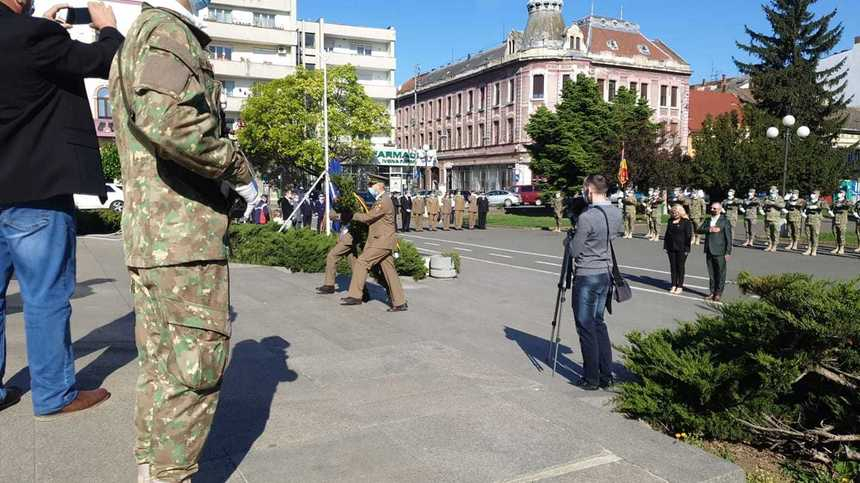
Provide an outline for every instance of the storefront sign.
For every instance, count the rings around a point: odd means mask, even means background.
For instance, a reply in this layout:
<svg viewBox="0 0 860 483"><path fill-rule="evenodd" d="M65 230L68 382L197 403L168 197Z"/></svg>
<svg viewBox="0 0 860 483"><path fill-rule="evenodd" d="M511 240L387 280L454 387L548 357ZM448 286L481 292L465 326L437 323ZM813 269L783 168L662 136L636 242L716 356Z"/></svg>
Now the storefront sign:
<svg viewBox="0 0 860 483"><path fill-rule="evenodd" d="M415 166L418 160L418 156L416 152L412 151L397 149L381 149L376 151L376 164L386 166Z"/></svg>

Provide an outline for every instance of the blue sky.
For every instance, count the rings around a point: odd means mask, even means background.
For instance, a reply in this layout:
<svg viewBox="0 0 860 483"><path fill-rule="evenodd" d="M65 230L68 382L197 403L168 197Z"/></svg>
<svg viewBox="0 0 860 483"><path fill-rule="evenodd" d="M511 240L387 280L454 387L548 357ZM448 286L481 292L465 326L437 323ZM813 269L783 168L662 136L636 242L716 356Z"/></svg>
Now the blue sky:
<svg viewBox="0 0 860 483"><path fill-rule="evenodd" d="M524 29L527 17L526 0L298 0L298 14L301 19L315 20L323 16L327 21L377 27L393 26L397 29L398 85L413 75L415 64L420 64L422 70L440 66L473 52L497 45L511 29ZM693 82L724 73L730 75L737 73L731 57L740 55L734 41L748 41L744 33L745 23L758 31L769 30L760 6L763 0L595 0L595 14L618 17L623 6L624 18L639 23L646 36L663 40L687 60L693 67ZM845 34L837 51L849 48L855 36L860 36L860 0L819 0L815 7L816 14L838 8L838 20L845 26ZM591 7L591 0L566 0L564 12L566 24L588 14Z"/></svg>

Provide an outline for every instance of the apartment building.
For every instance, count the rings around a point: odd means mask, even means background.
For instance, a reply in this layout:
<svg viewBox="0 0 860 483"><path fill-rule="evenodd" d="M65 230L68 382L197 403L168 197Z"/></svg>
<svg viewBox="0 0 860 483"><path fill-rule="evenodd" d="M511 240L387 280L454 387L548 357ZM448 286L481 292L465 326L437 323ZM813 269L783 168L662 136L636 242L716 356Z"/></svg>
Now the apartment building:
<svg viewBox="0 0 860 483"><path fill-rule="evenodd" d="M397 91L395 80L396 62L396 31L392 26L384 29L346 25L322 22L324 32L320 33L320 22L300 21L298 25L299 63L309 69L319 68L323 55L328 66L352 65L356 69L359 83L364 86L366 93L378 103L384 107L391 117L392 131L372 138L373 145L391 145L393 137L394 114ZM319 51L322 43L323 52Z"/></svg>

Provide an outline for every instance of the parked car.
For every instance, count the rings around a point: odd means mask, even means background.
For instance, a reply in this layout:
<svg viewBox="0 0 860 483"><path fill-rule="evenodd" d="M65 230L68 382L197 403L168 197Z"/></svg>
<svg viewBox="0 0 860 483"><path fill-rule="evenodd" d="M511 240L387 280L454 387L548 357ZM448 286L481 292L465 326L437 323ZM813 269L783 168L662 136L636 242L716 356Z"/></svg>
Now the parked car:
<svg viewBox="0 0 860 483"><path fill-rule="evenodd" d="M122 212L124 205L124 195L122 190L122 186L114 183L106 183L107 201L103 204L97 195L88 195L74 194L74 202L77 209L81 210L110 209L116 212Z"/></svg>
<svg viewBox="0 0 860 483"><path fill-rule="evenodd" d="M529 205L541 206L543 203L539 189L534 185L523 185L514 187L509 190L517 194L518 194L521 199L522 204Z"/></svg>
<svg viewBox="0 0 860 483"><path fill-rule="evenodd" d="M511 191L504 190L489 191L486 195L491 206L504 206L507 208L513 206L522 204L522 200L519 195Z"/></svg>

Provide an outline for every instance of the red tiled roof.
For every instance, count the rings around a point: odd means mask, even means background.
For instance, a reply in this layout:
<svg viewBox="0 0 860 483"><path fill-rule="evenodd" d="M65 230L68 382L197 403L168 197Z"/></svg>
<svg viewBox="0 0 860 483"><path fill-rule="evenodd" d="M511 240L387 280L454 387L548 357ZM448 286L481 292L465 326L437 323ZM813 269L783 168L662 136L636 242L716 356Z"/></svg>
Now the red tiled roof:
<svg viewBox="0 0 860 483"><path fill-rule="evenodd" d="M691 90L689 108L690 114L689 127L690 131L694 133L700 131L706 119L709 115L714 118L718 117L719 115L735 111L742 115L742 104L740 99L735 94L724 92L715 92L709 91Z"/></svg>
<svg viewBox="0 0 860 483"><path fill-rule="evenodd" d="M591 33L592 39L590 45L591 53L610 53L620 57L626 57L630 58L640 56L660 61L668 61L673 60L685 63L680 57L675 57L669 54L661 45L651 41L641 33L591 27ZM651 54L646 56L639 51L639 44L647 47ZM618 49L614 50L609 47L609 41L614 40L618 45Z"/></svg>

